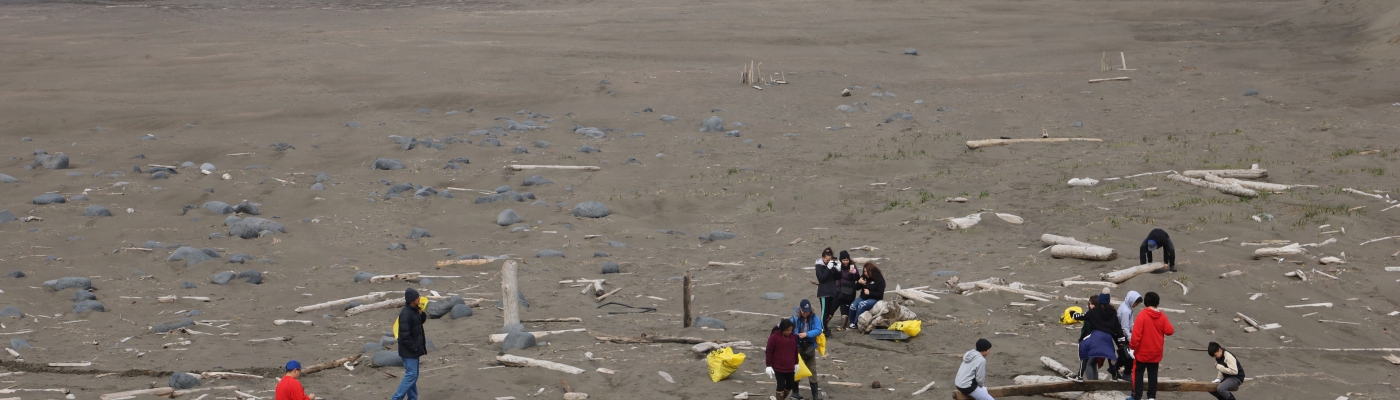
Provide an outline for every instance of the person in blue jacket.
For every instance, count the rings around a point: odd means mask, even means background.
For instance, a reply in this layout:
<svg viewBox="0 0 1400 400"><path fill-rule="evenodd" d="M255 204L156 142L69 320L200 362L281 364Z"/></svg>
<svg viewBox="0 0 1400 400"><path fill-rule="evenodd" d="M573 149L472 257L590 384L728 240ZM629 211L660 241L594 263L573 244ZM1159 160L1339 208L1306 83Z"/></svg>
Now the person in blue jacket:
<svg viewBox="0 0 1400 400"><path fill-rule="evenodd" d="M816 338L823 333L823 324L821 316L814 311L811 302L804 298L795 310L791 319L795 327L794 331L797 337L800 361L813 373L809 378L809 383L812 393L812 400L820 400L816 368ZM802 400L800 394L794 391L792 398Z"/></svg>

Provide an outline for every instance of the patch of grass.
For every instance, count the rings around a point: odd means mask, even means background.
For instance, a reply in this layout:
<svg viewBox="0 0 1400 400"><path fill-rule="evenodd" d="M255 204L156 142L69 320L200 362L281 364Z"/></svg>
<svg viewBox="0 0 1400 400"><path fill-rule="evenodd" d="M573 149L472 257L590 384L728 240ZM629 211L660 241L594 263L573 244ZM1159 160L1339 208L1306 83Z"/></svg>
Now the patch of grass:
<svg viewBox="0 0 1400 400"><path fill-rule="evenodd" d="M990 194L988 190L982 190L980 194L979 195L979 199L981 198L985 198L990 197Z"/></svg>
<svg viewBox="0 0 1400 400"><path fill-rule="evenodd" d="M918 193L920 199L918 203L923 204L936 198L934 194L930 192L925 189L920 189Z"/></svg>
<svg viewBox="0 0 1400 400"><path fill-rule="evenodd" d="M1337 150L1332 153L1332 158L1338 158L1358 153L1359 152L1355 149L1348 148L1346 149Z"/></svg>
<svg viewBox="0 0 1400 400"><path fill-rule="evenodd" d="M1376 167L1378 168L1370 169L1363 169L1363 171L1365 171L1377 176L1384 176L1386 173L1385 169L1380 167Z"/></svg>

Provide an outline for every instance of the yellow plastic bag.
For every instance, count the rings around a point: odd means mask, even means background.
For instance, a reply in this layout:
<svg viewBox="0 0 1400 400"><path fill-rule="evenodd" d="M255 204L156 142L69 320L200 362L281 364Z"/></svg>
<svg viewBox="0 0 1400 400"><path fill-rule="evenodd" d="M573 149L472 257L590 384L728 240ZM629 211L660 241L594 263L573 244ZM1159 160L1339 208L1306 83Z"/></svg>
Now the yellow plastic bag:
<svg viewBox="0 0 1400 400"><path fill-rule="evenodd" d="M738 369L746 359L746 355L742 353L734 353L731 347L727 347L710 352L707 358L710 377L714 383L725 379Z"/></svg>
<svg viewBox="0 0 1400 400"><path fill-rule="evenodd" d="M888 329L900 331L912 337L917 336L921 331L922 320L909 320L907 321L901 321L891 324Z"/></svg>
<svg viewBox="0 0 1400 400"><path fill-rule="evenodd" d="M797 365L798 369L795 373L795 381L800 381L805 378L813 376L813 374L799 356Z"/></svg>
<svg viewBox="0 0 1400 400"><path fill-rule="evenodd" d="M1065 325L1072 325L1078 323L1078 321L1074 319L1073 315L1077 313L1083 313L1082 307L1076 306L1071 306L1064 310L1059 321L1060 324Z"/></svg>
<svg viewBox="0 0 1400 400"><path fill-rule="evenodd" d="M399 321L396 316L392 331L395 339L398 339L399 333ZM430 301L425 297L420 297L419 302L419 310L425 310L427 305Z"/></svg>
<svg viewBox="0 0 1400 400"><path fill-rule="evenodd" d="M815 341L817 346L817 350L822 356L826 356L826 337L824 333L817 337Z"/></svg>

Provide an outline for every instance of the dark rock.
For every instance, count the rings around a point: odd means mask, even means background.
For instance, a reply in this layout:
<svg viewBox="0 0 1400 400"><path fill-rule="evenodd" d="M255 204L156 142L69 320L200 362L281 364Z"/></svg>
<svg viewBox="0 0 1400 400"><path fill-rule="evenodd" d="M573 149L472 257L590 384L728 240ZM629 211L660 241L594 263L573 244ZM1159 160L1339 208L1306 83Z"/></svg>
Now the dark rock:
<svg viewBox="0 0 1400 400"><path fill-rule="evenodd" d="M474 204L485 204L492 203L504 200L506 198L500 194L492 194L490 195L482 196L475 199Z"/></svg>
<svg viewBox="0 0 1400 400"><path fill-rule="evenodd" d="M529 153L528 149L522 146L515 146L513 150L513 154L518 154Z"/></svg>
<svg viewBox="0 0 1400 400"><path fill-rule="evenodd" d="M234 211L233 207L226 203L218 201L210 201L203 204L202 208L217 214L232 214Z"/></svg>
<svg viewBox="0 0 1400 400"><path fill-rule="evenodd" d="M50 290L55 291L59 291L70 288L85 290L92 289L92 284L90 279L85 277L66 277L58 279L43 282L43 285Z"/></svg>
<svg viewBox="0 0 1400 400"><path fill-rule="evenodd" d="M272 147L277 151L281 152L290 149L295 149L295 147L289 144L284 142L280 142L269 146Z"/></svg>
<svg viewBox="0 0 1400 400"><path fill-rule="evenodd" d="M15 183L19 181L15 178L11 176L4 174L0 174L0 183Z"/></svg>
<svg viewBox="0 0 1400 400"><path fill-rule="evenodd" d="M75 302L87 300L96 300L97 298L94 294L86 290L78 290L74 292L73 299L71 300Z"/></svg>
<svg viewBox="0 0 1400 400"><path fill-rule="evenodd" d="M404 168L404 164L398 160L382 158L377 158L373 164L373 168L379 170L399 170Z"/></svg>
<svg viewBox="0 0 1400 400"><path fill-rule="evenodd" d="M410 232L408 236L409 239L416 239L428 237L433 237L427 230L420 228L413 228Z"/></svg>
<svg viewBox="0 0 1400 400"><path fill-rule="evenodd" d="M212 258L201 250L193 247L184 246L177 249L167 258L166 262L185 261L187 267L191 267L199 263L212 260Z"/></svg>
<svg viewBox="0 0 1400 400"><path fill-rule="evenodd" d="M367 281L376 275L372 273L365 271L357 271L354 275L354 282L359 283L357 282Z"/></svg>
<svg viewBox="0 0 1400 400"><path fill-rule="evenodd" d="M88 217L111 217L112 215L110 211L106 208L102 206L93 204L85 208L82 215Z"/></svg>
<svg viewBox="0 0 1400 400"><path fill-rule="evenodd" d="M502 144L496 138L492 137L488 137L480 141L478 145L481 146L499 147Z"/></svg>
<svg viewBox="0 0 1400 400"><path fill-rule="evenodd" d="M187 327L194 326L195 322L189 318L183 318L181 319L173 320L161 323L154 327L153 330L156 333L163 333Z"/></svg>
<svg viewBox="0 0 1400 400"><path fill-rule="evenodd" d="M262 284L262 273L259 271L250 269L239 273L236 276L236 278L244 279L245 282L251 284Z"/></svg>
<svg viewBox="0 0 1400 400"><path fill-rule="evenodd" d="M20 318L24 318L25 314L18 309L17 307L13 306L7 306L0 310L0 317Z"/></svg>
<svg viewBox="0 0 1400 400"><path fill-rule="evenodd" d="M522 222L521 218L514 210L508 209L501 212L498 216L496 223L501 226L507 226Z"/></svg>
<svg viewBox="0 0 1400 400"><path fill-rule="evenodd" d="M603 203L595 201L584 201L574 206L573 211L573 215L577 217L596 218L601 218L610 215L610 211Z"/></svg>
<svg viewBox="0 0 1400 400"><path fill-rule="evenodd" d="M781 300L786 296L782 293L774 292L769 292L762 295L761 294L761 298L765 300Z"/></svg>
<svg viewBox="0 0 1400 400"><path fill-rule="evenodd" d="M80 194L78 194L69 199L69 201L88 201L89 199L86 195Z"/></svg>
<svg viewBox="0 0 1400 400"><path fill-rule="evenodd" d="M251 215L260 215L258 205L249 203L246 199L238 205L234 207L234 211L238 213L246 214Z"/></svg>
<svg viewBox="0 0 1400 400"><path fill-rule="evenodd" d="M384 349L384 347L378 343L372 342L368 342L370 343L365 343L362 347L362 353L376 352Z"/></svg>
<svg viewBox="0 0 1400 400"><path fill-rule="evenodd" d="M549 142L545 141L537 141L533 143L533 146L537 148L547 148L551 145Z"/></svg>
<svg viewBox="0 0 1400 400"><path fill-rule="evenodd" d="M202 248L201 251L208 256L212 258L221 258L221 255L215 250L211 248Z"/></svg>
<svg viewBox="0 0 1400 400"><path fill-rule="evenodd" d="M15 270L5 274L4 277L13 277L17 279L26 277L27 276L23 271L17 270Z"/></svg>
<svg viewBox="0 0 1400 400"><path fill-rule="evenodd" d="M615 241L610 241L609 240L608 245L612 247L620 247L624 248L628 246L624 243Z"/></svg>
<svg viewBox="0 0 1400 400"><path fill-rule="evenodd" d="M913 55L917 56L918 55L918 51L914 48L907 48L904 50L904 54L909 55Z"/></svg>
<svg viewBox="0 0 1400 400"><path fill-rule="evenodd" d="M533 334L520 332L507 333L502 343L502 352L513 350L524 350L537 346L536 338Z"/></svg>
<svg viewBox="0 0 1400 400"><path fill-rule="evenodd" d="M495 189L496 194L497 193L503 193L511 191L511 187L507 185L503 185Z"/></svg>
<svg viewBox="0 0 1400 400"><path fill-rule="evenodd" d="M345 127L350 128L359 128L363 127L363 124L353 121L349 121L345 126Z"/></svg>
<svg viewBox="0 0 1400 400"><path fill-rule="evenodd" d="M64 154L56 154L52 155L46 154L40 154L35 157L33 163L31 164L33 168L37 168L42 167L51 170L65 169L69 168L69 157Z"/></svg>
<svg viewBox="0 0 1400 400"><path fill-rule="evenodd" d="M380 367L399 367L403 366L403 361L396 351L390 350L383 350L375 353L371 358L373 366Z"/></svg>
<svg viewBox="0 0 1400 400"><path fill-rule="evenodd" d="M936 110L940 112L945 112L954 110L951 107L941 106L936 109Z"/></svg>
<svg viewBox="0 0 1400 400"><path fill-rule="evenodd" d="M55 193L46 193L33 198L32 203L36 205L59 204L68 202L62 195Z"/></svg>
<svg viewBox="0 0 1400 400"><path fill-rule="evenodd" d="M606 258L611 256L607 253L603 252L595 252L592 257L599 258Z"/></svg>
<svg viewBox="0 0 1400 400"><path fill-rule="evenodd" d="M196 289L197 285L193 283L188 281L184 281L181 285L182 290L183 289Z"/></svg>
<svg viewBox="0 0 1400 400"><path fill-rule="evenodd" d="M417 190L414 195L416 199L421 199L425 198L430 197L439 193L435 188L429 187L424 187Z"/></svg>
<svg viewBox="0 0 1400 400"><path fill-rule="evenodd" d="M230 227L229 235L246 239L250 239L260 237L263 231L287 233L286 229L282 224L278 222L257 217L249 217L241 220Z"/></svg>
<svg viewBox="0 0 1400 400"><path fill-rule="evenodd" d="M343 310L348 310L363 305L363 303L357 300L348 303L344 306Z"/></svg>
<svg viewBox="0 0 1400 400"><path fill-rule="evenodd" d="M201 385L199 378L191 374L183 372L175 372L168 378L168 386L177 390L184 390L199 386Z"/></svg>
<svg viewBox="0 0 1400 400"><path fill-rule="evenodd" d="M514 332L519 333L525 333L526 331L525 327L522 324L516 323L510 324L504 326L498 333L506 333L506 334Z"/></svg>
<svg viewBox="0 0 1400 400"><path fill-rule="evenodd" d="M535 175L525 179L522 184L524 186L533 186L554 183L554 181L545 178L540 175Z"/></svg>
<svg viewBox="0 0 1400 400"><path fill-rule="evenodd" d="M579 149L579 152L587 153L591 154L592 153L600 152L603 151L599 148L589 145L585 145Z"/></svg>
<svg viewBox="0 0 1400 400"><path fill-rule="evenodd" d="M16 220L14 214L8 210L0 210L0 224L4 224L4 223Z"/></svg>
<svg viewBox="0 0 1400 400"><path fill-rule="evenodd" d="M706 236L702 236L701 239L710 241L719 240L725 240L732 239L737 237L737 235L731 232L723 231L719 230L715 230Z"/></svg>
<svg viewBox="0 0 1400 400"><path fill-rule="evenodd" d="M391 198L396 196L401 193L415 190L414 184L410 183L401 183L393 185L388 189L387 188L385 199L387 200Z"/></svg>
<svg viewBox="0 0 1400 400"><path fill-rule="evenodd" d="M237 275L234 271L225 271L213 275L211 278L211 282L215 284L222 285L230 283Z"/></svg>
<svg viewBox="0 0 1400 400"><path fill-rule="evenodd" d="M406 245L403 243L392 243L388 248L388 250L406 250Z"/></svg>
<svg viewBox="0 0 1400 400"><path fill-rule="evenodd" d="M169 179L169 173L164 170L156 171L150 175L150 179L156 180L159 179Z"/></svg>
<svg viewBox="0 0 1400 400"><path fill-rule="evenodd" d="M702 128L699 132L723 132L724 123L723 119L717 116L710 116L702 121Z"/></svg>
<svg viewBox="0 0 1400 400"><path fill-rule="evenodd" d="M473 315L473 311L471 307L465 304L459 304L452 307L449 313L450 318L455 320L460 318L472 316Z"/></svg>
<svg viewBox="0 0 1400 400"><path fill-rule="evenodd" d="M1083 122L1081 121L1077 121L1070 126L1072 127L1077 127L1075 128L1082 127L1083 127Z"/></svg>
<svg viewBox="0 0 1400 400"><path fill-rule="evenodd" d="M603 274L611 274L620 272L620 267L618 263L614 262L607 262L602 265L601 272Z"/></svg>
<svg viewBox="0 0 1400 400"><path fill-rule="evenodd" d="M1259 92L1258 90L1250 89L1251 90L1247 90L1244 94L1244 96L1256 96L1260 93Z"/></svg>
<svg viewBox="0 0 1400 400"><path fill-rule="evenodd" d="M722 330L726 329L725 324L720 320L707 316L697 316L692 325L693 327L704 328L718 329Z"/></svg>
<svg viewBox="0 0 1400 400"><path fill-rule="evenodd" d="M324 185L321 183L316 183L312 185L310 189L314 191L324 191L325 189Z"/></svg>
<svg viewBox="0 0 1400 400"><path fill-rule="evenodd" d="M661 121L666 122L673 122L677 120L677 118L673 116L669 115L662 115L660 118Z"/></svg>
<svg viewBox="0 0 1400 400"><path fill-rule="evenodd" d="M105 307L102 303L95 300L86 300L84 301L78 302L73 305L71 312L75 314L81 314L89 312L106 312Z"/></svg>
<svg viewBox="0 0 1400 400"><path fill-rule="evenodd" d="M316 175L315 179L315 183L326 183L330 181L330 179L329 175L323 172L321 172Z"/></svg>
<svg viewBox="0 0 1400 400"><path fill-rule="evenodd" d="M428 305L424 310L427 315L431 318L436 319L448 314L454 306L466 304L460 296L453 296L445 300L440 300L430 301Z"/></svg>
<svg viewBox="0 0 1400 400"><path fill-rule="evenodd" d="M565 255L561 252L555 250L545 249L537 252L536 257L539 258L548 258L552 257L565 258Z"/></svg>
<svg viewBox="0 0 1400 400"><path fill-rule="evenodd" d="M213 172L217 170L215 166L213 164L209 163L202 163L204 164L200 165L200 170Z"/></svg>

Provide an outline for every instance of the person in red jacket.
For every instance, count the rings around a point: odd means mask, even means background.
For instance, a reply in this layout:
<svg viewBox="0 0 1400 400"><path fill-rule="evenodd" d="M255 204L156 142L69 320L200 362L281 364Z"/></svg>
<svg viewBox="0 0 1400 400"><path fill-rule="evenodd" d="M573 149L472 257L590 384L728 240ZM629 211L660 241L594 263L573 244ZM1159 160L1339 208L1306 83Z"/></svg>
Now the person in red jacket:
<svg viewBox="0 0 1400 400"><path fill-rule="evenodd" d="M301 374L301 366L299 362L295 360L291 360L286 365L286 373L277 384L275 390L275 400L312 400L316 398L315 394L305 393L303 387L298 379Z"/></svg>
<svg viewBox="0 0 1400 400"><path fill-rule="evenodd" d="M1135 400L1144 399L1143 376L1145 371L1147 383L1146 392L1146 400L1155 400L1158 380L1158 368L1163 356L1165 336L1174 335L1174 328L1166 315L1157 309L1160 302L1160 296L1154 292L1148 292L1144 297L1145 308L1134 321L1129 347L1133 350L1135 362L1133 377L1133 396L1128 400Z"/></svg>
<svg viewBox="0 0 1400 400"><path fill-rule="evenodd" d="M798 383L795 378L796 368L798 361L798 348L797 339L793 334L794 324L790 319L784 318L777 327L772 330L765 349L766 372L771 379L775 379L777 383L776 399L785 400L789 394L798 391Z"/></svg>

